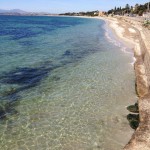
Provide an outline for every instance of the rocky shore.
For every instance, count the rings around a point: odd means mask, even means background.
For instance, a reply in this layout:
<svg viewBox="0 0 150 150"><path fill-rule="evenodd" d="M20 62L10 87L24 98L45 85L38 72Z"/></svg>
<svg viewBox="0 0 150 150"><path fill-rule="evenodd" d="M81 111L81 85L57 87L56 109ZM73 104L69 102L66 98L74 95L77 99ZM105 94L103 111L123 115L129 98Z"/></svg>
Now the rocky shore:
<svg viewBox="0 0 150 150"><path fill-rule="evenodd" d="M124 147L124 150L150 150L150 89L150 38L150 30L142 25L142 22L138 21L133 18L129 17L108 17L104 20L108 21L109 25L118 36L132 48L133 48L134 52L135 61L134 65L136 80L135 86L137 93L138 97L139 119L140 120L138 128L135 131L131 139L128 144Z"/></svg>

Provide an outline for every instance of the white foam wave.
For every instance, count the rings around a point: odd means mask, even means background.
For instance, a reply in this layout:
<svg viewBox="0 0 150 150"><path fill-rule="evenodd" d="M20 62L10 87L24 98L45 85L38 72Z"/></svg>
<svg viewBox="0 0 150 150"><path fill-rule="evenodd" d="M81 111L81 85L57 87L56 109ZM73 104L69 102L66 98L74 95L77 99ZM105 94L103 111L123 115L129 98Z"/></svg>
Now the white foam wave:
<svg viewBox="0 0 150 150"><path fill-rule="evenodd" d="M128 48L126 47L122 47L121 50L125 53L130 54L134 54L126 49Z"/></svg>
<svg viewBox="0 0 150 150"><path fill-rule="evenodd" d="M134 57L133 56L133 61L134 62L130 63L133 67L136 61L136 58Z"/></svg>
<svg viewBox="0 0 150 150"><path fill-rule="evenodd" d="M120 47L121 47L121 43L110 37L110 36L107 29L105 29L106 33L105 31L105 36L108 40L110 42L114 44L115 46Z"/></svg>
<svg viewBox="0 0 150 150"><path fill-rule="evenodd" d="M122 47L123 45L121 45L121 43L116 40L110 37L109 33L109 34L107 29L105 30L106 32L105 32L105 36L108 39L109 42L113 43L115 46L120 47L121 49L124 53L133 54L133 53L127 50L127 47ZM121 47L122 47L122 48Z"/></svg>
<svg viewBox="0 0 150 150"><path fill-rule="evenodd" d="M108 41L112 43L116 46L122 49L121 50L121 51L127 54L132 55L133 55L133 53L129 51L128 52L128 48L124 46L119 42L116 40L112 38L111 37L109 34L108 29L105 29L106 33L105 31L105 36L108 40ZM130 63L133 67L135 62L136 62L136 59L137 58L133 57L133 61Z"/></svg>

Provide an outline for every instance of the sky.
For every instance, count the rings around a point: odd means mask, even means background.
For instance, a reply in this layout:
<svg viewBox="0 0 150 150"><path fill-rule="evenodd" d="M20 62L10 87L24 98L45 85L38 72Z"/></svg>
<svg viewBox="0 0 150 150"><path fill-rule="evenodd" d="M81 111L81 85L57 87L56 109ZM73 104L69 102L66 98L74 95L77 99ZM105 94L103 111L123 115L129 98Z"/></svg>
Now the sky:
<svg viewBox="0 0 150 150"><path fill-rule="evenodd" d="M134 6L137 2L139 4L143 4L149 1L150 1L150 0L0 0L0 9L20 9L25 11L34 12L43 12L56 13L73 12L86 11L97 10L106 11L115 7L115 6L120 7L125 7L126 3L127 4Z"/></svg>

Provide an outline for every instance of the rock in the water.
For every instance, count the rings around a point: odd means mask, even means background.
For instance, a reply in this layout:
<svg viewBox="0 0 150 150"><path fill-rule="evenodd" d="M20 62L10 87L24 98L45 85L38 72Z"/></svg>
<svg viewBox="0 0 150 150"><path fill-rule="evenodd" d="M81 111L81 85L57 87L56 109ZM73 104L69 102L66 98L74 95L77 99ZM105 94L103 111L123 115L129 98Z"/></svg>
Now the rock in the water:
<svg viewBox="0 0 150 150"><path fill-rule="evenodd" d="M139 113L139 111L138 104L136 103L133 105L131 105L127 107L127 110L134 113Z"/></svg>
<svg viewBox="0 0 150 150"><path fill-rule="evenodd" d="M135 130L138 128L139 124L139 122L137 121L132 120L130 123L130 127Z"/></svg>
<svg viewBox="0 0 150 150"><path fill-rule="evenodd" d="M133 114L129 114L128 113L127 118L130 124L130 127L133 129L137 129L137 128L139 125L139 115Z"/></svg>
<svg viewBox="0 0 150 150"><path fill-rule="evenodd" d="M66 50L66 52L62 55L65 56L70 56L71 54L72 53L68 50Z"/></svg>

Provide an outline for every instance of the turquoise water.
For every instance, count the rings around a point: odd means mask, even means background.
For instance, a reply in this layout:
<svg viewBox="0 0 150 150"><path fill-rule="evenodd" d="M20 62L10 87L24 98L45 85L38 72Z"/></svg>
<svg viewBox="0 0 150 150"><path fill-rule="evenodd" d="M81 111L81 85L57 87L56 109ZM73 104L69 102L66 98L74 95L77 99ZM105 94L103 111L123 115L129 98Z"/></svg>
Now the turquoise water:
<svg viewBox="0 0 150 150"><path fill-rule="evenodd" d="M119 150L127 143L130 138L133 131L130 128L126 119L127 112L125 107L136 100L134 85L134 73L132 64L133 56L129 49L115 39L115 38L107 28L104 21L96 19L61 17L27 17L5 16L0 16L0 83L0 137L0 149L5 150L22 150L26 149L33 150L84 150L93 150L97 149L104 150Z"/></svg>

